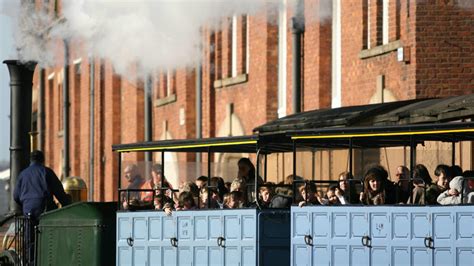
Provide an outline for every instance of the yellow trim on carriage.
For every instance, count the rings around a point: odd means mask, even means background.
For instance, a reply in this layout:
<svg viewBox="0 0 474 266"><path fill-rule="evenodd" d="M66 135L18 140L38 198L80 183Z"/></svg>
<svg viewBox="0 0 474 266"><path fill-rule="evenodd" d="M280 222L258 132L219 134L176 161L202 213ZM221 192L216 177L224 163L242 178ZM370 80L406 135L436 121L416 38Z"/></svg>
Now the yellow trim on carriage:
<svg viewBox="0 0 474 266"><path fill-rule="evenodd" d="M251 141L229 142L217 143L195 144L186 145L174 146L173 145L160 147L159 146L151 147L132 148L122 149L118 149L117 152L123 152L144 151L156 151L163 150L184 149L190 149L194 148L211 147L226 146L235 145L256 144L258 140L251 140Z"/></svg>
<svg viewBox="0 0 474 266"><path fill-rule="evenodd" d="M321 139L348 138L371 137L395 136L419 135L436 134L462 133L474 132L474 128L470 128L468 129L463 129L441 130L418 131L408 132L398 132L376 133L371 133L349 134L344 134L322 135L317 135L295 136L291 137L292 140L303 139Z"/></svg>

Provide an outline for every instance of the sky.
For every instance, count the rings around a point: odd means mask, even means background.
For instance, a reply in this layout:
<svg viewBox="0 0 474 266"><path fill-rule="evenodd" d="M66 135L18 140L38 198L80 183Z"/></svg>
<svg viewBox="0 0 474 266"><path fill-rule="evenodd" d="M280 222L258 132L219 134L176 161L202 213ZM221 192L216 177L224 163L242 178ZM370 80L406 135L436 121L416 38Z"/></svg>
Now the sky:
<svg viewBox="0 0 474 266"><path fill-rule="evenodd" d="M12 29L12 22L10 18L4 14L9 11L4 10L4 2L9 0L0 0L0 61L1 62L0 69L0 127L4 130L0 130L0 161L5 160L9 160L10 128L10 122L9 118L10 112L10 99L9 76L7 68L3 61L7 59L14 59L14 52L15 50L13 42Z"/></svg>

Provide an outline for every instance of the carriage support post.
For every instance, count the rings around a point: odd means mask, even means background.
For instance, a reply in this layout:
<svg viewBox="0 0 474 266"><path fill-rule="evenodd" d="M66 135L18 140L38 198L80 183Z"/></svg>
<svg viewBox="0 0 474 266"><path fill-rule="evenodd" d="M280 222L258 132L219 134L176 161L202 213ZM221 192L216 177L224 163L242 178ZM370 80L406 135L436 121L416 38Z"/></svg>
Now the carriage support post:
<svg viewBox="0 0 474 266"><path fill-rule="evenodd" d="M413 135L410 135L410 168L409 183L409 187L410 189L413 188L413 171L415 167L416 161L416 146L415 139ZM410 197L410 201L409 204L413 204L413 197L414 196Z"/></svg>
<svg viewBox="0 0 474 266"><path fill-rule="evenodd" d="M211 147L208 147L208 160L207 164L208 172L207 187L208 185L207 194L207 206L210 210L211 206L210 190L211 182Z"/></svg>

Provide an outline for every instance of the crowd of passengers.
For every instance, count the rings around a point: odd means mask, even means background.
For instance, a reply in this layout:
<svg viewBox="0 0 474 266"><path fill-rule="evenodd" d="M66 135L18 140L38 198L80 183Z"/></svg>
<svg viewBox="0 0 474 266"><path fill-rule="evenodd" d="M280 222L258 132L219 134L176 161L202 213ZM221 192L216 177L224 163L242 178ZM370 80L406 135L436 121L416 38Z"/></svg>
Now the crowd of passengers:
<svg viewBox="0 0 474 266"><path fill-rule="evenodd" d="M207 176L200 176L193 182L183 182L176 191L162 174L162 167L158 164L152 166L151 177L148 181L141 177L138 167L132 164L125 167L125 177L128 182L127 189L132 190L121 195L123 209L151 209L162 210L169 214L174 210L213 209L254 207L267 208L288 208L294 203L301 207L308 205L338 205L355 204L372 205L395 204L434 205L469 204L474 203L474 171L464 171L458 166L438 165L435 170L436 181L434 183L425 165L419 164L414 167L411 180L409 168L398 165L396 173L396 182L391 181L387 172L383 166L375 165L369 168L365 173L362 180L354 179L350 172L343 172L338 176L338 180L323 191L317 188L315 183L298 176L288 175L283 182L276 184L269 182L264 183L260 176L257 181L259 185L257 197L255 193L255 167L248 158L241 158L238 162L238 170L237 177L231 182L226 182L220 177L212 177L209 181Z"/></svg>

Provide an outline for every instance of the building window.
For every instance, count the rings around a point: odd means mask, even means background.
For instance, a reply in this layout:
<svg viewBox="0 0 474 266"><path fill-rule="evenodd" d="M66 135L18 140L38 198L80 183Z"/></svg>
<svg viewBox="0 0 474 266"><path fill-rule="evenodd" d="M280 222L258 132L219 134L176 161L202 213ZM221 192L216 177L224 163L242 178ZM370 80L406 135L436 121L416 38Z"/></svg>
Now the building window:
<svg viewBox="0 0 474 266"><path fill-rule="evenodd" d="M363 16L362 49L370 49L381 45L385 45L400 38L400 0L363 0L362 5Z"/></svg>
<svg viewBox="0 0 474 266"><path fill-rule="evenodd" d="M176 71L174 70L169 70L167 71L166 86L166 94L163 96L166 97L170 96L174 94L175 94L176 88Z"/></svg>
<svg viewBox="0 0 474 266"><path fill-rule="evenodd" d="M248 41L249 37L248 24L248 16L246 15L240 16L234 15L231 20L230 34L231 38L230 43L230 47L231 51L230 56L231 77L236 77L240 74L244 74L248 73L248 59L249 61L248 52L249 45Z"/></svg>
<svg viewBox="0 0 474 266"><path fill-rule="evenodd" d="M176 88L177 84L176 77L176 70L168 70L165 72L161 72L156 79L157 81L155 87L155 106L160 106L168 104L176 101Z"/></svg>
<svg viewBox="0 0 474 266"><path fill-rule="evenodd" d="M217 88L229 86L247 81L247 74L249 70L249 26L249 19L247 15L243 15L239 16L235 15L228 19L228 23L224 23L225 30L216 33L214 51L216 55L215 68L216 79L214 83L214 87Z"/></svg>

